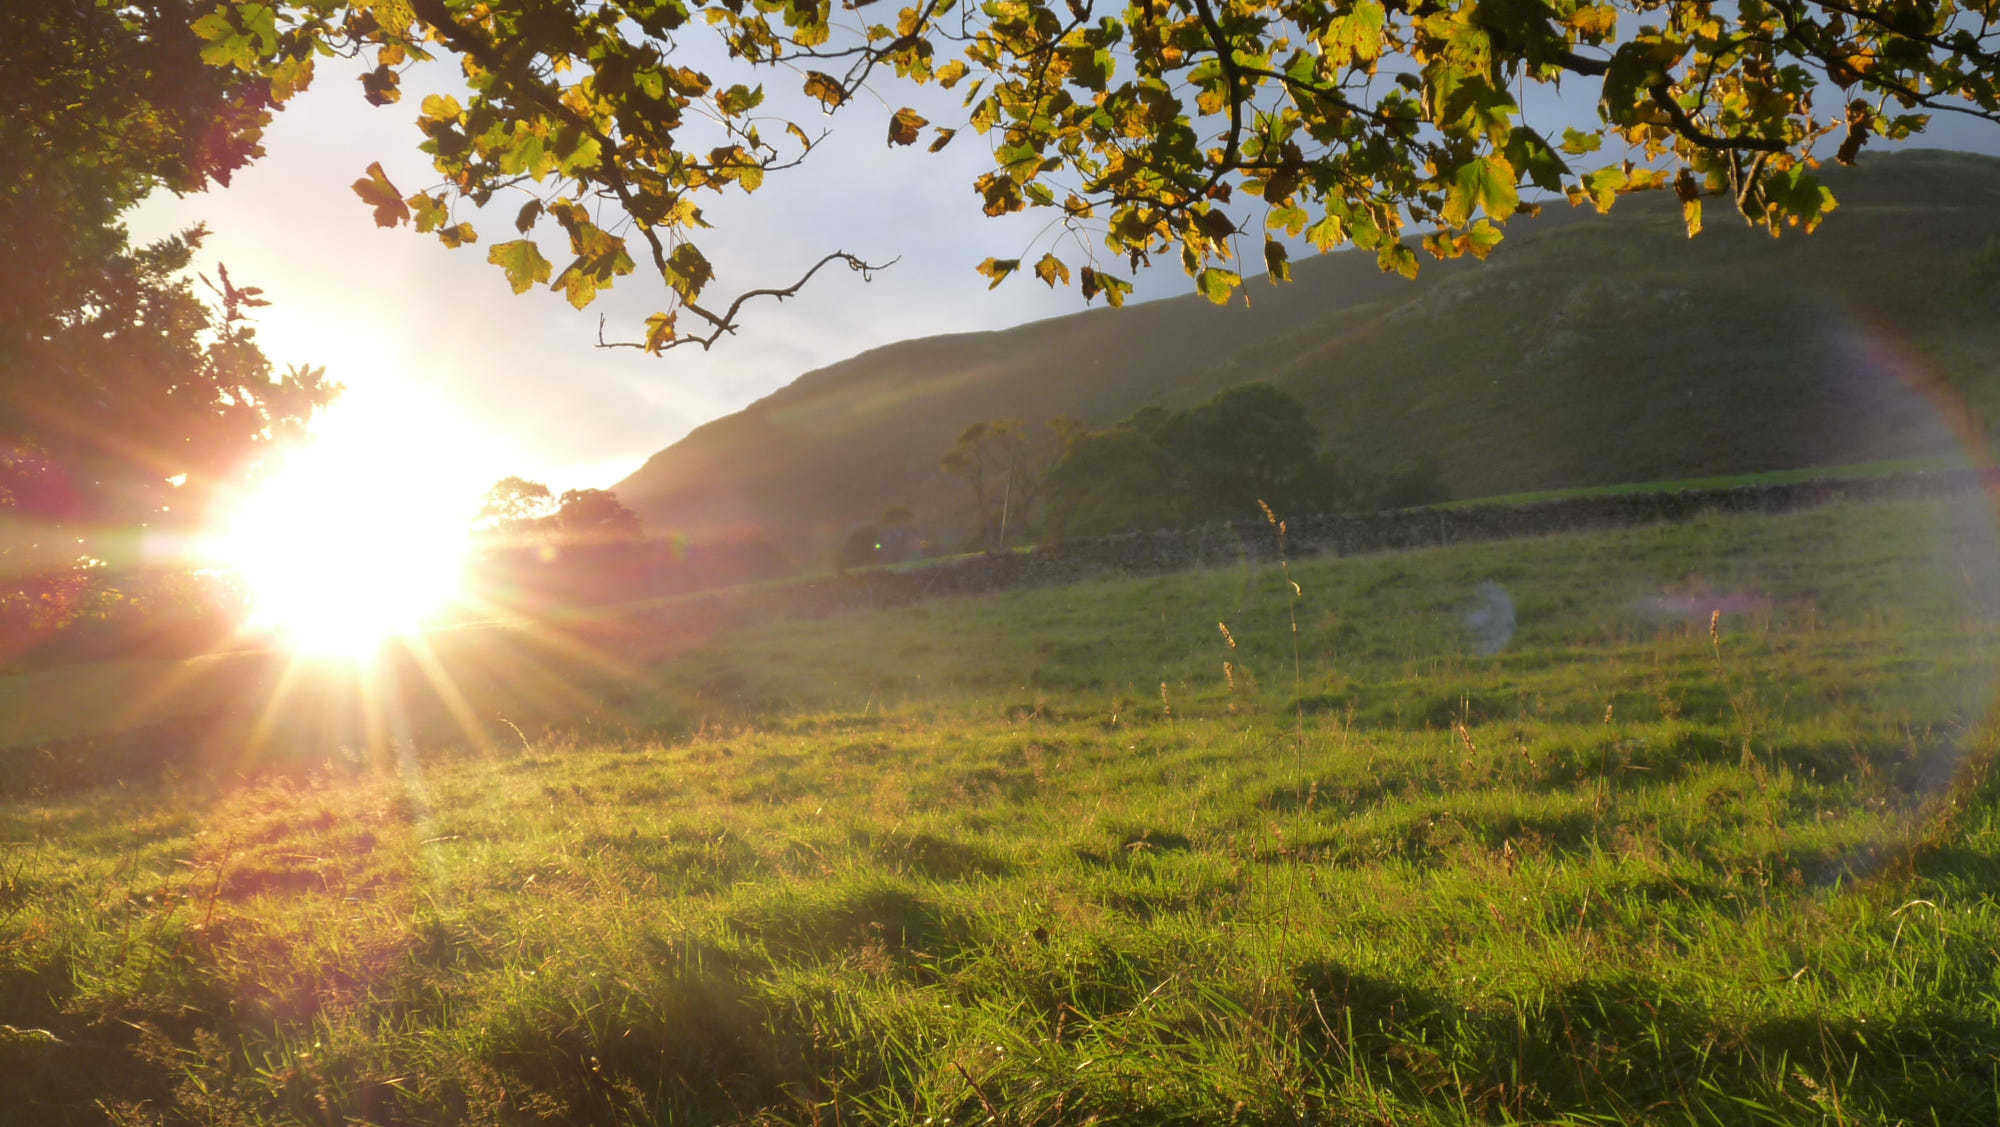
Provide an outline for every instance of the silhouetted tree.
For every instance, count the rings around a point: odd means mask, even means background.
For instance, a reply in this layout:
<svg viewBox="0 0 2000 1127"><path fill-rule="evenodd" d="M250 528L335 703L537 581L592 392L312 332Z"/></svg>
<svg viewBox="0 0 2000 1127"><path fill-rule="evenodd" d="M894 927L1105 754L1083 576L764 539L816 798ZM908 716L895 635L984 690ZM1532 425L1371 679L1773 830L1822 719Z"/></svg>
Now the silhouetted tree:
<svg viewBox="0 0 2000 1127"><path fill-rule="evenodd" d="M205 65L184 3L156 0L122 3L67 1L0 5L0 150L9 154L0 203L0 312L0 425L0 503L46 523L191 523L204 516L268 446L292 436L336 391L316 368L276 375L256 343L246 314L266 303L259 290L218 272L209 304L183 273L206 233L200 226L144 247L130 247L121 216L157 187L187 193L222 182L257 153L271 82Z"/></svg>
<svg viewBox="0 0 2000 1127"><path fill-rule="evenodd" d="M1174 491L1178 467L1172 455L1150 435L1133 426L1123 425L1077 435L1047 474L1044 534L1051 539L1083 538L1138 528L1167 527L1183 524L1183 510Z"/></svg>
<svg viewBox="0 0 2000 1127"><path fill-rule="evenodd" d="M975 536L992 549L1005 548L1009 530L1031 527L1034 508L1040 497L1044 475L1082 424L1065 416L1049 420L1045 428L1032 428L1019 419L1000 419L970 424L940 462L941 469L965 481L972 494Z"/></svg>
<svg viewBox="0 0 2000 1127"><path fill-rule="evenodd" d="M1181 526L1254 517L1260 499L1283 513L1312 513L1348 507L1354 497L1352 484L1332 459L1318 450L1319 436L1299 402L1267 383L1251 383L1225 389L1207 402L1181 412L1149 405L1112 428L1075 435L1047 475L1046 532L1061 539L1137 528Z"/></svg>
<svg viewBox="0 0 2000 1127"><path fill-rule="evenodd" d="M255 340L248 314L267 303L256 286L238 285L220 267L203 293L186 272L206 233L199 225L143 247L130 245L122 217L156 188L187 194L220 182L256 155L274 79L208 65L182 0L54 0L0 6L0 256L8 265L0 274L0 657L25 651L70 624L89 600L107 597L109 577L139 564L137 528L198 525L228 503L273 447L293 438L338 389L313 367L276 374Z"/></svg>
<svg viewBox="0 0 2000 1127"><path fill-rule="evenodd" d="M608 490L594 489L573 489L562 493L554 519L556 528L563 541L579 544L606 544L636 541L641 535L640 519Z"/></svg>
<svg viewBox="0 0 2000 1127"><path fill-rule="evenodd" d="M543 528L556 511L556 501L546 485L517 476L510 476L500 480L486 492L476 519L489 532L502 536L519 536Z"/></svg>

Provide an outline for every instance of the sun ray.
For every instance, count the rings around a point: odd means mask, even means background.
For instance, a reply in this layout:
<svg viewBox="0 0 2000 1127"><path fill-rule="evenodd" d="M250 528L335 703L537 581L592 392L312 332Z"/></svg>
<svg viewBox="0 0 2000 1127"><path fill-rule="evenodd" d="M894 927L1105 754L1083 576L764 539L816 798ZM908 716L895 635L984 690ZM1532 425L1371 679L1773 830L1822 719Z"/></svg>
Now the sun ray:
<svg viewBox="0 0 2000 1127"><path fill-rule="evenodd" d="M415 635L405 640L405 648L464 736L482 753L490 753L494 747L492 738L425 635Z"/></svg>

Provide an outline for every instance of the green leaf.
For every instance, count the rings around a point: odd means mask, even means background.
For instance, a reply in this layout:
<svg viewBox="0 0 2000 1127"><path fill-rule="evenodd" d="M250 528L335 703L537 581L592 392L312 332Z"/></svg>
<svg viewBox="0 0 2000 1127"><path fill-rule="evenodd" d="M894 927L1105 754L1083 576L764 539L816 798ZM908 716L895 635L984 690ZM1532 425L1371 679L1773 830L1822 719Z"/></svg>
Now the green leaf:
<svg viewBox="0 0 2000 1127"><path fill-rule="evenodd" d="M214 42L233 34L234 28L220 9L209 13L193 21L189 26L194 34L205 41Z"/></svg>
<svg viewBox="0 0 2000 1127"><path fill-rule="evenodd" d="M1291 280L1291 273L1288 258L1288 252L1284 245L1274 240L1266 240L1264 248L1265 263L1270 280L1274 283Z"/></svg>
<svg viewBox="0 0 2000 1127"><path fill-rule="evenodd" d="M1440 214L1445 223L1454 227L1463 227L1470 222L1474 208L1482 208L1487 216L1503 220L1512 215L1518 202L1514 170L1505 157L1496 154L1476 159L1460 167L1448 187L1446 199Z"/></svg>
<svg viewBox="0 0 2000 1127"><path fill-rule="evenodd" d="M1518 126L1511 131L1506 148L1506 159L1538 187L1551 192L1562 191L1564 177L1570 174L1570 170L1542 136L1534 130L1525 126Z"/></svg>
<svg viewBox="0 0 2000 1127"><path fill-rule="evenodd" d="M1599 150L1602 145L1602 138L1599 134L1582 132L1574 128L1565 128L1562 146L1562 151L1571 155L1582 155Z"/></svg>
<svg viewBox="0 0 2000 1127"><path fill-rule="evenodd" d="M1272 230L1283 230L1290 236L1296 237L1305 230L1310 221L1310 213L1302 207L1294 205L1272 208L1266 219L1266 228Z"/></svg>
<svg viewBox="0 0 2000 1127"><path fill-rule="evenodd" d="M712 266L698 248L691 243L682 242L668 257L666 278L669 284L684 301L696 301L704 287L713 277Z"/></svg>
<svg viewBox="0 0 2000 1127"><path fill-rule="evenodd" d="M594 300L600 286L598 277L584 267L583 260L579 259L572 262L553 282L551 286L561 289L573 307L580 310L588 306Z"/></svg>
<svg viewBox="0 0 2000 1127"><path fill-rule="evenodd" d="M1608 212L1618 193L1628 185L1630 177L1628 172L1623 166L1613 165L1596 170L1585 176L1581 188L1571 188L1572 203L1579 202L1576 198L1580 195L1589 199L1599 212Z"/></svg>
<svg viewBox="0 0 2000 1127"><path fill-rule="evenodd" d="M1415 252L1409 247L1398 241L1390 241L1378 250L1378 264L1383 270L1400 274L1406 278L1413 278L1417 275L1418 263Z"/></svg>
<svg viewBox="0 0 2000 1127"><path fill-rule="evenodd" d="M1217 305L1227 304L1233 292L1241 283L1241 276L1234 271L1216 267L1209 267L1200 271L1196 278L1197 288L1208 300Z"/></svg>
<svg viewBox="0 0 2000 1127"><path fill-rule="evenodd" d="M1812 231L1837 204L1833 195L1805 166L1796 166L1788 170L1767 174L1761 184L1769 205L1779 211L1786 222L1803 227L1807 231Z"/></svg>
<svg viewBox="0 0 2000 1127"><path fill-rule="evenodd" d="M1320 42L1330 63L1336 67L1345 67L1352 61L1369 62L1381 54L1382 34L1386 19L1385 7L1376 0L1360 0L1344 15L1332 19L1320 36Z"/></svg>
<svg viewBox="0 0 2000 1127"><path fill-rule="evenodd" d="M1459 243L1461 249L1472 254L1477 259L1484 260L1487 256L1503 239L1503 232L1483 217L1469 229Z"/></svg>
<svg viewBox="0 0 2000 1127"><path fill-rule="evenodd" d="M366 176L353 182L352 189L363 201L374 208L374 220L377 226L389 228L408 221L411 213L401 195L387 178L379 162L373 162L368 167Z"/></svg>
<svg viewBox="0 0 2000 1127"><path fill-rule="evenodd" d="M1683 55L1684 47L1672 41L1654 38L1630 41L1620 46L1608 62L1601 86L1600 112L1605 120L1615 125L1630 126L1640 119L1640 106L1650 104L1650 88L1668 79L1668 69Z"/></svg>
<svg viewBox="0 0 2000 1127"><path fill-rule="evenodd" d="M1306 230L1306 235L1316 249L1322 252L1328 251L1341 244L1345 239L1344 225L1340 216L1330 212Z"/></svg>
<svg viewBox="0 0 2000 1127"><path fill-rule="evenodd" d="M441 227L449 217L449 210L442 198L426 193L421 192L407 198L405 202L412 212L415 229L420 233L429 233Z"/></svg>
<svg viewBox="0 0 2000 1127"><path fill-rule="evenodd" d="M1028 144L1002 146L994 152L995 162L1001 166L1016 183L1024 183L1033 178L1041 168L1042 158L1040 153Z"/></svg>
<svg viewBox="0 0 2000 1127"><path fill-rule="evenodd" d="M716 99L718 108L725 116L733 117L747 114L761 103L764 97L761 85L754 89L737 83L721 93Z"/></svg>
<svg viewBox="0 0 2000 1127"><path fill-rule="evenodd" d="M558 164L558 171L566 177L598 167L601 163L602 147L597 139L586 134L579 133L565 150L559 143L558 151L561 155Z"/></svg>
<svg viewBox="0 0 2000 1127"><path fill-rule="evenodd" d="M548 281L552 271L552 264L543 256L532 239L519 239L494 245L489 249L488 262L501 267L506 273L513 292L517 294L525 292L530 286Z"/></svg>

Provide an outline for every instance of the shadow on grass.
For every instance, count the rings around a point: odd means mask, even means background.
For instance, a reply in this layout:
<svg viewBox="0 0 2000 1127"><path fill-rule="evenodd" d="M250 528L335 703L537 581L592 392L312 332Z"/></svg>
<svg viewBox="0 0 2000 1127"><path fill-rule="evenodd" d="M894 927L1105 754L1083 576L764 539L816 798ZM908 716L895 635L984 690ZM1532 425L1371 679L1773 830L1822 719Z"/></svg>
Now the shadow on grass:
<svg viewBox="0 0 2000 1127"><path fill-rule="evenodd" d="M748 985L765 969L761 963L704 942L647 937L648 967L633 976L580 979L529 988L489 1019L479 1056L515 1096L514 1115L576 1123L706 1121L728 1110L780 1104L798 1049L773 1038L766 1013L751 998Z"/></svg>
<svg viewBox="0 0 2000 1127"><path fill-rule="evenodd" d="M913 981L934 981L941 973L940 968L982 948L983 935L971 917L953 911L894 881L871 881L844 886L814 885L783 895L762 895L730 911L729 924L760 940L776 962L802 955L821 962L846 957L865 965L879 965Z"/></svg>
<svg viewBox="0 0 2000 1127"><path fill-rule="evenodd" d="M858 830L854 836L855 843L892 871L912 874L940 881L958 881L1010 875L1016 871L1017 866L982 847L925 832L911 833L891 831L874 834Z"/></svg>
<svg viewBox="0 0 2000 1127"><path fill-rule="evenodd" d="M1442 1116L1489 1121L1566 1121L1571 1115L1628 1122L1668 1117L1727 1123L1816 1121L1828 1117L1864 1122L1991 1123L1995 1053L2000 1051L2000 1028L1991 1019L1944 1013L1868 1022L1807 1016L1741 1024L1689 999L1669 996L1661 986L1622 979L1586 979L1514 1007L1470 1011L1439 994L1323 961L1300 966L1293 979L1300 996L1298 1026L1327 1068Z"/></svg>

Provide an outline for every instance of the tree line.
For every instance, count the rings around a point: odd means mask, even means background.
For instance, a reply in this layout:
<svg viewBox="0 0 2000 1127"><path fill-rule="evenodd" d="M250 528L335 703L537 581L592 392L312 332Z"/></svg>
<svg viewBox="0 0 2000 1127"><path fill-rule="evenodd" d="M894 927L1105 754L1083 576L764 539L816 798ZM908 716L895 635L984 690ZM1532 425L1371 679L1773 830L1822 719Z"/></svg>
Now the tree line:
<svg viewBox="0 0 2000 1127"><path fill-rule="evenodd" d="M1036 541L1068 541L1133 530L1175 529L1259 517L1260 505L1287 514L1333 514L1403 508L1449 499L1435 462L1424 458L1389 467L1358 466L1330 451L1303 403L1267 382L1253 381L1222 390L1203 403L1179 410L1149 405L1108 427L1096 428L1060 415L1036 427L1014 417L969 424L941 459L938 467L963 485L965 502L958 548L999 550ZM917 536L909 509L900 506L850 531L838 555L844 567L908 559L946 547Z"/></svg>

